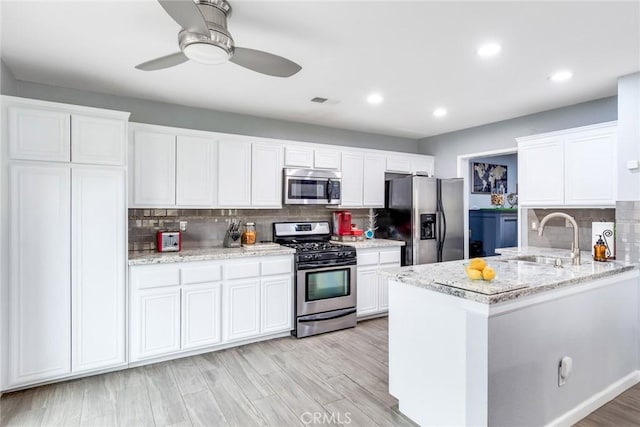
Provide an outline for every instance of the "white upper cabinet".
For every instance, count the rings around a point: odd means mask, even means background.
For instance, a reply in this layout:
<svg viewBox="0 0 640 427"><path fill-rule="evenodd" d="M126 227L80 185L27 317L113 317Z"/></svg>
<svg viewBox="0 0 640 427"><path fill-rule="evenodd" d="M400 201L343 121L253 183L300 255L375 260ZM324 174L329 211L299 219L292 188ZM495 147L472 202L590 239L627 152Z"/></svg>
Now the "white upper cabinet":
<svg viewBox="0 0 640 427"><path fill-rule="evenodd" d="M401 155L388 155L386 162L386 171L389 172L403 173L407 173L407 174L412 172L411 165L411 159L409 156Z"/></svg>
<svg viewBox="0 0 640 427"><path fill-rule="evenodd" d="M9 158L13 160L23 160L124 166L126 161L127 122L129 113L22 98L3 96L3 114L6 114L8 131Z"/></svg>
<svg viewBox="0 0 640 427"><path fill-rule="evenodd" d="M551 137L525 143L519 145L518 156L518 177L519 201L520 205L558 206L564 204L564 178L563 171L564 167L562 137Z"/></svg>
<svg viewBox="0 0 640 427"><path fill-rule="evenodd" d="M363 191L364 169L364 157L362 153L358 152L342 152L342 177L341 200L341 206L348 207L359 207L363 206Z"/></svg>
<svg viewBox="0 0 640 427"><path fill-rule="evenodd" d="M176 149L176 136L172 134L142 131L135 130L133 141L132 171L129 173L133 176L132 205L154 207L175 205Z"/></svg>
<svg viewBox="0 0 640 427"><path fill-rule="evenodd" d="M519 203L523 206L614 206L616 198L617 128L615 122L605 123L560 131L547 134L518 138L518 169Z"/></svg>
<svg viewBox="0 0 640 427"><path fill-rule="evenodd" d="M328 169L341 170L341 160L340 151L336 150L328 149L317 149L317 147L314 151L314 168L321 169Z"/></svg>
<svg viewBox="0 0 640 427"><path fill-rule="evenodd" d="M570 205L615 205L617 190L616 168L617 160L617 128L613 126L591 131L579 132L568 135L565 140L565 204Z"/></svg>
<svg viewBox="0 0 640 427"><path fill-rule="evenodd" d="M14 159L70 162L70 129L71 117L69 113L44 109L20 107L8 107L9 158Z"/></svg>
<svg viewBox="0 0 640 427"><path fill-rule="evenodd" d="M364 178L363 187L363 205L366 207L384 207L385 183L386 158L382 155L369 154L365 154L364 159L363 174Z"/></svg>
<svg viewBox="0 0 640 427"><path fill-rule="evenodd" d="M285 149L285 159L284 166L294 168L312 168L314 165L314 152L313 148L306 146L288 145Z"/></svg>
<svg viewBox="0 0 640 427"><path fill-rule="evenodd" d="M176 171L176 198L175 202L177 206L203 207L210 207L216 204L215 198L217 177L215 171L217 160L217 143L214 139L200 137L177 135Z"/></svg>
<svg viewBox="0 0 640 427"><path fill-rule="evenodd" d="M434 159L432 156L420 155L412 155L410 159L410 166L412 172L422 173L426 173L430 176L434 176Z"/></svg>
<svg viewBox="0 0 640 427"><path fill-rule="evenodd" d="M218 162L218 205L221 207L249 207L251 204L251 180L252 147L251 143L237 140L226 140L224 139L219 141Z"/></svg>
<svg viewBox="0 0 640 427"><path fill-rule="evenodd" d="M254 142L251 149L251 205L255 207L271 207L278 208L282 206L282 180L283 176L282 167L283 147L279 144L256 143Z"/></svg>
<svg viewBox="0 0 640 427"><path fill-rule="evenodd" d="M73 115L71 122L71 149L72 147L71 160L75 163L106 165L112 165L125 166L126 153L127 125L125 121L91 116L79 115Z"/></svg>

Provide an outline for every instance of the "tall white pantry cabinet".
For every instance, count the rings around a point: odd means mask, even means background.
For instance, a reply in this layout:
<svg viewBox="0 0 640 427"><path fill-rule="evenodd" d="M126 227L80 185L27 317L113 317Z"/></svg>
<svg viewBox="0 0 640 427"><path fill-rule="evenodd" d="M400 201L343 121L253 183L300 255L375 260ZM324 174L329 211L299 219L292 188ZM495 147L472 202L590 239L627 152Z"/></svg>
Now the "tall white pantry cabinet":
<svg viewBox="0 0 640 427"><path fill-rule="evenodd" d="M0 389L5 390L94 371L126 365L126 348L125 301L127 232L126 179L126 149L128 113L2 96L3 127L2 132L2 235L9 238L2 241L2 365Z"/></svg>

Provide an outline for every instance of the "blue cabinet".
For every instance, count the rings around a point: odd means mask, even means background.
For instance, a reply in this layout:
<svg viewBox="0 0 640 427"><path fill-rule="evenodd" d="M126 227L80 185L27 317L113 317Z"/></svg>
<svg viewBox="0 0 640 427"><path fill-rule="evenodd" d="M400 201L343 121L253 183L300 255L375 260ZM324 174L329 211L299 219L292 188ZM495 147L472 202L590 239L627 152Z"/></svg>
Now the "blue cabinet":
<svg viewBox="0 0 640 427"><path fill-rule="evenodd" d="M517 216L517 210L504 210L482 209L469 211L470 245L470 257L477 256L492 256L497 255L494 248L501 247L511 247L517 245L517 229L518 225ZM482 242L481 246L474 242Z"/></svg>

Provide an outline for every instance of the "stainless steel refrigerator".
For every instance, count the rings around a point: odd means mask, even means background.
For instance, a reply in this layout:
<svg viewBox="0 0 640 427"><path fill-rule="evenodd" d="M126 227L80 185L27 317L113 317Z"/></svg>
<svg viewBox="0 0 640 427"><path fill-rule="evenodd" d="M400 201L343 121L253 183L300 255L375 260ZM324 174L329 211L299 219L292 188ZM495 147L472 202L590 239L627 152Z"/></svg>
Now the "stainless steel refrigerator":
<svg viewBox="0 0 640 427"><path fill-rule="evenodd" d="M463 231L464 227L463 204L463 178L444 179L422 176L407 176L387 179L385 183L385 209L376 209L377 216L376 220L377 224L376 237L381 238L406 241L406 245L402 253L402 265L414 265L464 259Z"/></svg>

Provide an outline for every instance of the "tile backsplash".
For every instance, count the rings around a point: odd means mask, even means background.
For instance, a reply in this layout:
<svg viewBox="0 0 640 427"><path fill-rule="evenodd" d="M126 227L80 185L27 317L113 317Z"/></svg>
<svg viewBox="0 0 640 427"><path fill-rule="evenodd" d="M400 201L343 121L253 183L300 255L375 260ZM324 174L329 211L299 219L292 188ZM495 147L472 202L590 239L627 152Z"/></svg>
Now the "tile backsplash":
<svg viewBox="0 0 640 427"><path fill-rule="evenodd" d="M616 258L620 260L629 262L640 263L640 201L618 201L616 204L616 213L615 217L616 225Z"/></svg>
<svg viewBox="0 0 640 427"><path fill-rule="evenodd" d="M307 220L314 221L331 221L333 210L322 206L285 206L281 209L129 209L128 213L129 223L129 251L147 251L156 249L156 232L160 230L169 231L179 231L179 221L188 221L188 230L182 234L183 249L221 246L230 219L237 219L243 222L256 222L257 241L272 241L272 222L301 221ZM362 229L367 223L369 209L349 209L353 216L353 223Z"/></svg>
<svg viewBox="0 0 640 427"><path fill-rule="evenodd" d="M616 209L608 208L610 209L528 209L528 218L527 222L528 238L528 245L538 247L547 247L563 249L570 249L573 238L573 231L571 226L565 227L565 220L561 218L556 218L550 219L547 223L542 237L538 237L538 230L532 230L531 225L533 221L539 226L541 220L548 214L554 212L562 212L574 217L578 225L579 231L579 245L581 250L590 251L592 246L592 236L591 223L599 221L610 221L612 222L616 220Z"/></svg>

